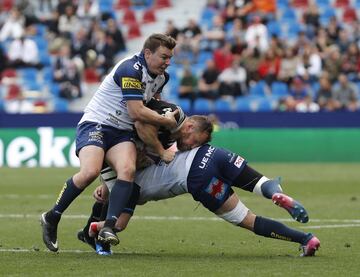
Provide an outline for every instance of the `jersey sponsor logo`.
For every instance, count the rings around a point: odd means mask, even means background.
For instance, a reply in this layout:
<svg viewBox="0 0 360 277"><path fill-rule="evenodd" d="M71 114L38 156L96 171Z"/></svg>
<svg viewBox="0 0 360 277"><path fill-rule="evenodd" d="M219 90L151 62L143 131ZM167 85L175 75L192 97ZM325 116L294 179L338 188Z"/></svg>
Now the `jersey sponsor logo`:
<svg viewBox="0 0 360 277"><path fill-rule="evenodd" d="M210 146L204 156L200 163L199 168L203 169L207 167L207 164L210 159L210 158L213 153L215 149L215 147Z"/></svg>
<svg viewBox="0 0 360 277"><path fill-rule="evenodd" d="M234 164L237 168L241 168L242 164L243 164L244 160L242 157L238 156L235 161Z"/></svg>
<svg viewBox="0 0 360 277"><path fill-rule="evenodd" d="M134 78L128 77L123 77L122 80L122 88L125 89L142 89L142 85L141 81L138 80Z"/></svg>
<svg viewBox="0 0 360 277"><path fill-rule="evenodd" d="M103 133L100 131L91 131L93 132L89 132L89 137L88 141L90 142L91 141L99 142L97 143L103 144Z"/></svg>
<svg viewBox="0 0 360 277"><path fill-rule="evenodd" d="M213 177L210 183L206 188L205 191L213 197L219 200L223 200L223 199L225 196L228 185L222 181L215 177Z"/></svg>

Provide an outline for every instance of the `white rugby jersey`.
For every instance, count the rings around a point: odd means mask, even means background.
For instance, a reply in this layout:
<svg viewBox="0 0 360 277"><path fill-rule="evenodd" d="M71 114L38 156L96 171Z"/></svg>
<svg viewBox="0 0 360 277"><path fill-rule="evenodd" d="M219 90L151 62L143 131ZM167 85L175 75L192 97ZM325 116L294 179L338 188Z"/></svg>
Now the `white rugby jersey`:
<svg viewBox="0 0 360 277"><path fill-rule="evenodd" d="M80 124L85 121L89 121L99 123L117 128L123 130L132 130L134 122L129 115L126 102L129 100L142 100L146 105L155 94L161 92L164 86L169 81L169 76L166 72L161 75L154 75L148 72L144 54L142 52L131 57L128 57L118 62L111 71L105 78L84 110L84 114L79 123Z"/></svg>
<svg viewBox="0 0 360 277"><path fill-rule="evenodd" d="M159 164L154 164L144 169L137 172L134 182L140 186L140 192L138 204L143 204L149 201L155 201L174 197L188 192L187 185L187 178L196 153L200 147L198 147L189 151L177 152L173 161L168 164L162 162ZM107 169L105 169L101 172L107 172L101 174L101 176L110 190L111 190L116 180L116 175L114 171Z"/></svg>

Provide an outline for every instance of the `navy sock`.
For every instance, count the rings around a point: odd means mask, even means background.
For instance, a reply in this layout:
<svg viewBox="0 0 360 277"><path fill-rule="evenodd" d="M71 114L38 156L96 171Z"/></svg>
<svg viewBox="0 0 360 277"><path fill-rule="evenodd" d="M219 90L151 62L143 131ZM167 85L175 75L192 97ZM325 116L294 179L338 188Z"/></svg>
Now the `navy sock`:
<svg viewBox="0 0 360 277"><path fill-rule="evenodd" d="M262 236L271 238L284 240L293 242L297 242L301 244L305 244L308 239L309 234L299 231L292 229L281 223L264 217L257 216L255 220L254 227L254 233Z"/></svg>
<svg viewBox="0 0 360 277"><path fill-rule="evenodd" d="M89 229L90 225L92 222L96 222L100 221L102 210L104 204L99 202L95 202L92 208L92 212L83 230L87 233Z"/></svg>
<svg viewBox="0 0 360 277"><path fill-rule="evenodd" d="M265 198L271 199L274 193L281 193L282 191L280 184L280 178L276 178L278 179L271 179L267 181L264 182L261 186L261 191Z"/></svg>
<svg viewBox="0 0 360 277"><path fill-rule="evenodd" d="M134 183L126 181L117 179L114 186L111 191L109 198L109 203L107 215L106 220L104 226L107 227L114 228L117 219L127 204L132 192L132 188L133 184Z"/></svg>
<svg viewBox="0 0 360 277"><path fill-rule="evenodd" d="M74 183L72 178L70 178L70 179L66 181L63 188L60 193L58 198L54 206L51 211L48 212L46 216L46 220L53 224L57 223L60 219L61 215L68 207L72 202L83 190L76 187Z"/></svg>

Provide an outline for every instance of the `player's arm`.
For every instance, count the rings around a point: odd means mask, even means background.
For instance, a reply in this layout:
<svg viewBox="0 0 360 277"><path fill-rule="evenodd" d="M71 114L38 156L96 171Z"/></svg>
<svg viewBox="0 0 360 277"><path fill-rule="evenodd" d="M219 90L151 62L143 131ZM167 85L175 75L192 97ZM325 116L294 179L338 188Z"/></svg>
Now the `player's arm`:
<svg viewBox="0 0 360 277"><path fill-rule="evenodd" d="M146 123L151 124L157 126L162 126L168 129L172 129L176 127L177 123L175 119L175 115L176 115L178 111L170 112L166 113L165 116L161 115L154 111L144 106L143 102L139 100L129 100L131 101L127 101L127 106L130 117L135 121L139 121L143 123Z"/></svg>
<svg viewBox="0 0 360 277"><path fill-rule="evenodd" d="M153 125L149 124L145 124L141 122L136 122L135 125L137 133L140 139L156 153L163 161L167 163L171 162L174 158L175 156L175 152L171 150L166 150L161 143L158 138L158 130L159 128Z"/></svg>

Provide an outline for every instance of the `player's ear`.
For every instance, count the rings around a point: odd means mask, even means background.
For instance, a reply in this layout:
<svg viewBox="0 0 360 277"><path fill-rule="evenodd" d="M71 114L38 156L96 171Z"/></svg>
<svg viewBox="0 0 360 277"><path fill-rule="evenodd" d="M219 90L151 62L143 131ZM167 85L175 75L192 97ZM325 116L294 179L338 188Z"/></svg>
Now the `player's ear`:
<svg viewBox="0 0 360 277"><path fill-rule="evenodd" d="M146 48L144 50L144 54L145 58L149 58L150 57L152 53L150 49Z"/></svg>

